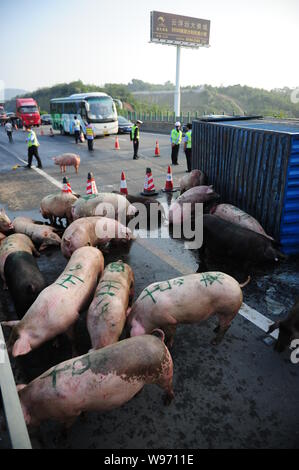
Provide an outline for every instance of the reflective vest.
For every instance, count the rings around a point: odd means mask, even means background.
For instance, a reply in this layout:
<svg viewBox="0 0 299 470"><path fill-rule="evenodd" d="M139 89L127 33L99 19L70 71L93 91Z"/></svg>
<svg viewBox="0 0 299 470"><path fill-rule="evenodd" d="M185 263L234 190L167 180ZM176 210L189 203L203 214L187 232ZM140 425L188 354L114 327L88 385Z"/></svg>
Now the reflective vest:
<svg viewBox="0 0 299 470"><path fill-rule="evenodd" d="M34 146L38 147L39 145L39 143L36 136L35 132L32 129L27 136L28 148L31 148L29 147Z"/></svg>
<svg viewBox="0 0 299 470"><path fill-rule="evenodd" d="M139 127L137 125L133 125L131 132L131 136L132 140L135 140L135 131L137 128L136 139L139 140L140 134Z"/></svg>
<svg viewBox="0 0 299 470"><path fill-rule="evenodd" d="M173 129L171 133L171 143L177 145L181 143L182 139L182 131L177 131L177 129Z"/></svg>
<svg viewBox="0 0 299 470"><path fill-rule="evenodd" d="M187 139L186 141L187 143L186 148L191 149L192 147L192 130L189 130L185 135Z"/></svg>
<svg viewBox="0 0 299 470"><path fill-rule="evenodd" d="M87 139L92 140L94 137L93 131L92 127L88 126L86 128L86 133Z"/></svg>

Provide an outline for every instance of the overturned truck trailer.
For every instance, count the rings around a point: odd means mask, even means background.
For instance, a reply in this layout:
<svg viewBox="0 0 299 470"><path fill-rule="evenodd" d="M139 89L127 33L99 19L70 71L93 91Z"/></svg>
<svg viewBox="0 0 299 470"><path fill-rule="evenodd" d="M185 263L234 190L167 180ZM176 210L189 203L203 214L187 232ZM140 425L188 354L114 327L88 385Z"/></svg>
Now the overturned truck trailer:
<svg viewBox="0 0 299 470"><path fill-rule="evenodd" d="M208 176L209 181L221 195L222 202L234 204L250 214L260 222L267 232L282 244L283 252L287 254L299 253L299 121L249 118L209 118L193 121L192 144L193 149L192 164L193 169L197 168L203 170Z"/></svg>

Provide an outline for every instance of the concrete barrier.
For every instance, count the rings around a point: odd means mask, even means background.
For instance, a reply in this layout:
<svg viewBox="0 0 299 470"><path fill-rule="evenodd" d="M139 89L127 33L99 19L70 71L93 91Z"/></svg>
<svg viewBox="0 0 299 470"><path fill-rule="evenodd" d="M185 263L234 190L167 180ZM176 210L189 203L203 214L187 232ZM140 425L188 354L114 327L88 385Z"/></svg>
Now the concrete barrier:
<svg viewBox="0 0 299 470"><path fill-rule="evenodd" d="M170 131L174 128L174 124L170 122L156 121L144 121L141 127L141 131L147 132L151 132L159 134L169 134L170 137Z"/></svg>

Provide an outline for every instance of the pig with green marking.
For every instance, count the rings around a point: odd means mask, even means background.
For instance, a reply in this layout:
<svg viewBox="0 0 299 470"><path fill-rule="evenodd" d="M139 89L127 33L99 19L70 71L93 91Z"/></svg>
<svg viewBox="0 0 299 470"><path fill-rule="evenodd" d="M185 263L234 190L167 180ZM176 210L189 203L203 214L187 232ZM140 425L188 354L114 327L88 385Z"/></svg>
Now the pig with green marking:
<svg viewBox="0 0 299 470"><path fill-rule="evenodd" d="M105 268L103 276L101 278L95 293L94 298L89 308L87 318L87 325L93 349L99 349L117 342L122 334L125 324L127 315L129 314L134 295L134 275L131 267L121 260L117 262L111 263Z"/></svg>
<svg viewBox="0 0 299 470"><path fill-rule="evenodd" d="M173 364L171 356L164 343L164 333L158 330L151 335L127 339L120 342L67 361L52 368L27 385L18 385L20 400L26 424L31 427L37 426L45 420L54 420L62 423L70 427L81 413L90 411L103 412L110 411L123 405L133 398L147 384L156 384L166 392L164 403L169 405L174 396L172 380L173 376Z"/></svg>
<svg viewBox="0 0 299 470"><path fill-rule="evenodd" d="M178 278L152 284L143 290L133 306L128 319L131 337L150 333L157 328L162 328L168 338L168 346L172 345L176 328L180 324L186 324L199 323L216 314L219 319L219 326L215 329L216 335L213 344L219 344L237 314L242 304L243 298L241 287L245 286L249 281L242 285L229 275L219 272L205 272L207 273L192 274Z"/></svg>
<svg viewBox="0 0 299 470"><path fill-rule="evenodd" d="M12 328L12 331L9 342L9 349L14 357L25 355L50 340L63 333L68 333L71 339L73 334L72 328L78 318L81 311L88 306L91 300L99 278L104 268L104 259L102 254L98 249L91 247L84 247L79 249L74 253L62 274L58 278L54 283L42 291L21 321L4 322L1 324Z"/></svg>

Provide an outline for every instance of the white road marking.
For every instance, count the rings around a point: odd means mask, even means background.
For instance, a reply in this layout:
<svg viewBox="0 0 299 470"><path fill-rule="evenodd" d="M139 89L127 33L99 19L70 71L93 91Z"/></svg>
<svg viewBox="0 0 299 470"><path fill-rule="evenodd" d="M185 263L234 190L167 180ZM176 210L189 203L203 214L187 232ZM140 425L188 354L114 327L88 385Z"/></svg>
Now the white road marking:
<svg viewBox="0 0 299 470"><path fill-rule="evenodd" d="M49 175L44 171L40 169L35 166L30 167L39 174L45 178L51 183L56 186L60 189L62 189L63 184L59 182L54 178ZM18 156L16 153L9 149L9 150L4 147L7 152L11 154L21 162L26 165L27 165L28 162ZM4 146L0 144L1 148L2 147Z"/></svg>
<svg viewBox="0 0 299 470"><path fill-rule="evenodd" d="M145 239L138 238L136 241L137 243L149 251L179 272L184 275L192 274L193 272L189 267L179 262L175 258L154 246L153 246ZM267 317L263 315L256 310L247 305L244 302L239 312L239 314L263 331L267 332L269 328L274 322ZM45 178L52 184L62 189L62 184L42 170L32 166L32 169ZM0 144L1 147L4 147L5 151L9 152L22 163L27 164L27 162L19 157L13 152ZM278 339L278 330L272 332L271 335L274 339Z"/></svg>
<svg viewBox="0 0 299 470"><path fill-rule="evenodd" d="M239 312L242 316L248 320L253 323L258 327L265 332L267 332L269 328L274 322L260 313L256 310L248 306L247 304L243 303L243 304ZM278 329L270 334L274 339L278 339Z"/></svg>

